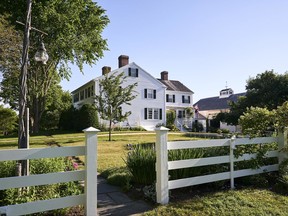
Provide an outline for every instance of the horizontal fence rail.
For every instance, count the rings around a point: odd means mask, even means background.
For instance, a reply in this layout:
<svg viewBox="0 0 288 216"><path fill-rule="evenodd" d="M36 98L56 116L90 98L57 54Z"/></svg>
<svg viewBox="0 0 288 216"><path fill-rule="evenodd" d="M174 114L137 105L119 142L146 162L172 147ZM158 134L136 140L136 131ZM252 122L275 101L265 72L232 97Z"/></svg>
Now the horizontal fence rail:
<svg viewBox="0 0 288 216"><path fill-rule="evenodd" d="M47 148L23 149L5 150L1 150L0 153L0 161L19 160L35 159L46 158L64 157L69 156L76 156L85 155L85 146L78 146L74 147L55 147Z"/></svg>
<svg viewBox="0 0 288 216"><path fill-rule="evenodd" d="M34 175L24 176L20 176L0 178L0 190L3 190L13 188L19 188L67 182L84 180L85 184L85 193L77 196L70 196L47 200L42 200L19 204L0 207L0 215L14 216L19 215L29 214L79 205L84 205L86 215L97 215L97 134L99 130L91 127L84 130L85 136L85 146L65 147L59 147L27 149L3 150L0 151L0 161L24 160L61 157L85 155L85 170L69 171Z"/></svg>
<svg viewBox="0 0 288 216"><path fill-rule="evenodd" d="M179 188L218 181L230 179L231 188L234 188L234 178L242 177L251 175L260 174L266 172L278 171L279 163L260 167L256 169L250 169L234 170L234 163L237 162L245 161L257 158L257 154L244 154L238 157L234 157L234 152L238 145L244 145L267 144L274 143L278 143L279 150L267 151L264 156L268 158L278 158L281 162L281 154L280 149L287 145L287 128L283 134L281 134L277 137L259 137L251 139L249 138L235 138L227 139L207 140L183 141L167 142L167 138L168 128L161 127L156 130L156 189L157 203L166 204L169 202L169 190ZM227 155L202 158L188 159L184 160L168 161L168 150L170 150L204 148L210 148L213 147L229 147L229 152ZM216 165L218 164L229 164L230 171L181 179L169 180L169 170L173 170L187 168L212 165Z"/></svg>

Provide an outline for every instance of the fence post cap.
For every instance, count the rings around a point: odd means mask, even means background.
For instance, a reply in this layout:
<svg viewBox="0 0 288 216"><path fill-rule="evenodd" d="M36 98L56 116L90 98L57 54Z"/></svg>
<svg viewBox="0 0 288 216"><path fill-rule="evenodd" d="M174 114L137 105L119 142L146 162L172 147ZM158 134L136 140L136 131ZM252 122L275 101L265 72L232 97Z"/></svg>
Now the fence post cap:
<svg viewBox="0 0 288 216"><path fill-rule="evenodd" d="M163 126L155 128L155 131L167 131L171 130Z"/></svg>
<svg viewBox="0 0 288 216"><path fill-rule="evenodd" d="M84 128L83 132L99 132L101 131L93 127L89 127L85 129Z"/></svg>

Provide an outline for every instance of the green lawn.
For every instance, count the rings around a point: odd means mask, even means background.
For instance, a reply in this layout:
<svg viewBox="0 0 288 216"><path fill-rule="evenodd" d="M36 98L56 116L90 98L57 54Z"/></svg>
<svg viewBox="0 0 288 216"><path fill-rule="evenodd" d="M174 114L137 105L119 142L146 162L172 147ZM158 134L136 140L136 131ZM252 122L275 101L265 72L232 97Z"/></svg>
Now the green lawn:
<svg viewBox="0 0 288 216"><path fill-rule="evenodd" d="M195 215L200 216L237 216L257 216L261 215L266 216L266 215L288 216L288 197L282 195L276 194L268 190L252 189L244 189L242 190L231 190L222 192L212 193L204 196L198 197L183 201L170 204L166 206L160 206L151 211L144 214L146 216L163 215L168 216L184 216L188 215L191 216Z"/></svg>
<svg viewBox="0 0 288 216"><path fill-rule="evenodd" d="M154 132L123 132L116 131L112 136L112 141L108 142L108 136L107 132L102 132L98 133L98 171L101 172L107 168L124 166L124 158L126 157L127 151L126 145L129 143L133 144L137 144L150 142L155 142L156 137ZM73 134L60 134L44 136L30 136L30 148L40 148L59 145L64 146L79 146L84 145L85 139L84 133L75 133ZM0 149L6 149L17 148L17 138L10 138L0 137ZM168 135L168 140L187 140L192 139L181 133L172 133ZM78 157L83 161L85 160L84 156Z"/></svg>

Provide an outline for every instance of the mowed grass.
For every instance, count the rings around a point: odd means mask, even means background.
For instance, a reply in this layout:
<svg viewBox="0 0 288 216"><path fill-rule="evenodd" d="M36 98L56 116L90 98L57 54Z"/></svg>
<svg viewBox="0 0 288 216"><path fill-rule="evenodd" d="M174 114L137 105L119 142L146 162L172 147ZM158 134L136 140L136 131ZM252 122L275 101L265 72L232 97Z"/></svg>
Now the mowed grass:
<svg viewBox="0 0 288 216"><path fill-rule="evenodd" d="M98 133L98 172L101 172L109 168L114 167L118 167L125 166L124 158L125 159L128 151L127 144L132 144L151 143L155 142L156 138L155 132L120 132L116 131L112 136L112 141L108 141L108 135L106 132L102 132ZM85 137L84 133L74 133L72 134L62 134L34 136L30 136L30 148L41 148L63 146L81 146L85 144ZM9 149L16 149L18 145L17 144L17 137L11 138L0 137L0 150ZM168 136L168 140L192 140L183 133L170 133ZM79 156L79 159L84 162L85 160L85 156Z"/></svg>
<svg viewBox="0 0 288 216"><path fill-rule="evenodd" d="M162 215L169 216L184 216L188 215L191 216L195 215L200 216L239 216L257 216L261 215L266 216L271 215L284 216L288 216L288 197L282 195L276 194L268 190L252 189L245 189L241 190L232 190L208 194L200 197L197 197L187 200L170 204L166 206L160 206L151 211L144 213L145 216L158 216Z"/></svg>

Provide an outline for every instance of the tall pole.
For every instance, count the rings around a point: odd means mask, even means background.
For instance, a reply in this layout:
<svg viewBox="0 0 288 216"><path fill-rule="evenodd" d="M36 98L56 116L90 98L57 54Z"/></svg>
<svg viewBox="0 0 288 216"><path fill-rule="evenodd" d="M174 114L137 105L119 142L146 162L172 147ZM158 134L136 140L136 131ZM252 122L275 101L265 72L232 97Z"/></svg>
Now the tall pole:
<svg viewBox="0 0 288 216"><path fill-rule="evenodd" d="M27 148L27 135L28 131L26 130L25 117L26 108L27 102L27 72L28 62L29 40L30 35L31 19L31 12L32 2L31 0L27 0L27 8L26 17L25 30L23 43L22 62L20 78L20 84L19 82L20 87L19 98L19 118L18 139L18 148ZM22 163L22 169L21 173L22 175L26 175L26 173L27 169L25 165L26 164L23 160Z"/></svg>

